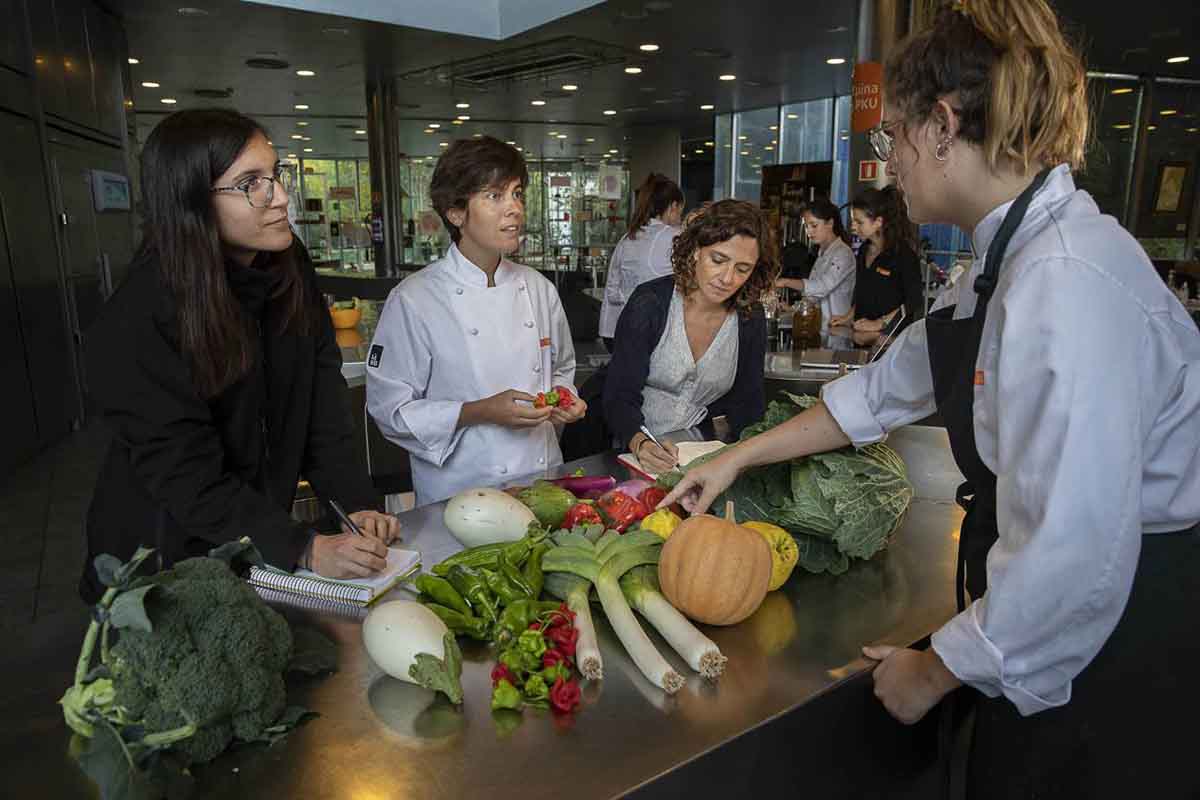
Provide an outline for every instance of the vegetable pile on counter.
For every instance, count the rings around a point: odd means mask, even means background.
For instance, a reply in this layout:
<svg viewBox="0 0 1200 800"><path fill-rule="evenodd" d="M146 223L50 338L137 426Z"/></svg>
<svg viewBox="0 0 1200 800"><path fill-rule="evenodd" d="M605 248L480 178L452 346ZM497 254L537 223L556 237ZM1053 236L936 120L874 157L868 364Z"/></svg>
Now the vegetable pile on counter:
<svg viewBox="0 0 1200 800"><path fill-rule="evenodd" d="M873 444L857 450L850 447L744 471L715 504L734 500L738 522L757 521L769 523L788 532L796 541L799 565L810 572L839 574L848 570L851 558L867 560L883 549L899 526L914 494L902 458L886 444ZM786 394L787 401L771 401L764 419L741 433L742 441L772 428L817 403L816 398ZM719 450L660 477L658 483L665 488L673 488L686 471L717 456Z"/></svg>
<svg viewBox="0 0 1200 800"><path fill-rule="evenodd" d="M109 555L98 556L95 563L100 581L108 587L93 612L77 664L74 682L59 701L68 726L87 742L78 755L81 766L98 784L104 798L130 798L161 794L166 783L177 781L186 765L210 761L235 742L275 742L312 712L286 704L285 671L318 673L336 668L335 647L314 631L295 632L231 567L231 562L262 564L257 552L246 538L148 577L135 575L153 550L140 548L127 564ZM92 664L99 644L98 664Z"/></svg>

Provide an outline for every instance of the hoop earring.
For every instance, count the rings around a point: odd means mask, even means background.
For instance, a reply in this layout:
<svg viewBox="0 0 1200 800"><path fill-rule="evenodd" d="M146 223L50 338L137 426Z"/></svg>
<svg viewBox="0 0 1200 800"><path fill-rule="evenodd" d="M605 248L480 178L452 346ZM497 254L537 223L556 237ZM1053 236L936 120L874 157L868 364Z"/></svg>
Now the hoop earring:
<svg viewBox="0 0 1200 800"><path fill-rule="evenodd" d="M949 151L953 141L951 137L947 136L940 141L937 146L934 153L935 159L941 162L945 162L948 157Z"/></svg>

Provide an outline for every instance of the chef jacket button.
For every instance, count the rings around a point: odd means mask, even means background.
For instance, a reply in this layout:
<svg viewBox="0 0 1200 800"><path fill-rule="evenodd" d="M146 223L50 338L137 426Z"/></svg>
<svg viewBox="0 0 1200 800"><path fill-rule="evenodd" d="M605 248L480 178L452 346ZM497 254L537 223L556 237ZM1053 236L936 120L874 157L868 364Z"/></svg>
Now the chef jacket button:
<svg viewBox="0 0 1200 800"><path fill-rule="evenodd" d="M461 295L464 293L464 289L460 287L456 289L456 294Z"/></svg>
<svg viewBox="0 0 1200 800"><path fill-rule="evenodd" d="M502 466L501 468L500 466L499 472L502 474L506 474L508 471L507 467Z"/></svg>
<svg viewBox="0 0 1200 800"><path fill-rule="evenodd" d="M478 335L478 331L479 332L477 328L471 328L470 331L469 331L471 335Z"/></svg>
<svg viewBox="0 0 1200 800"><path fill-rule="evenodd" d="M543 464L545 463L545 459L543 458L539 458L538 462L539 464Z"/></svg>
<svg viewBox="0 0 1200 800"><path fill-rule="evenodd" d="M535 373L539 373L540 371L540 366L534 366L533 368L533 372Z"/></svg>
<svg viewBox="0 0 1200 800"><path fill-rule="evenodd" d="M519 287L519 291L523 292L526 291L526 287L527 286L523 285Z"/></svg>
<svg viewBox="0 0 1200 800"><path fill-rule="evenodd" d="M526 328L530 328L534 327L534 323L532 321L528 321L524 324Z"/></svg>

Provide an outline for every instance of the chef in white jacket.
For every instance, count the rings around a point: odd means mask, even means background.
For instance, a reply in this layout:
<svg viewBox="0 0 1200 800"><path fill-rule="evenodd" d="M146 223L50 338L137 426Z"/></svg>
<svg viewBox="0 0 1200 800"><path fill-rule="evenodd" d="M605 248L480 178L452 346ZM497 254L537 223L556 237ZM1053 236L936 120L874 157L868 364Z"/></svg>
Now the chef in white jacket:
<svg viewBox="0 0 1200 800"><path fill-rule="evenodd" d="M369 351L367 369L367 409L385 437L410 452L417 505L435 502L471 487L500 485L562 463L557 430L583 417L587 405L577 397L569 408L534 408L537 395L562 385L576 397L574 351L568 323L554 285L534 270L503 257L517 248L524 220L525 163L518 150L489 137L454 142L438 162L431 182L431 198L455 242L444 259L436 260L394 288L388 297Z"/></svg>
<svg viewBox="0 0 1200 800"><path fill-rule="evenodd" d="M779 278L775 285L800 291L807 297L819 300L822 326L827 329L834 318L847 314L852 307L856 275L856 261L838 207L826 198L815 200L804 212L803 217L809 240L819 247L819 254L808 279Z"/></svg>

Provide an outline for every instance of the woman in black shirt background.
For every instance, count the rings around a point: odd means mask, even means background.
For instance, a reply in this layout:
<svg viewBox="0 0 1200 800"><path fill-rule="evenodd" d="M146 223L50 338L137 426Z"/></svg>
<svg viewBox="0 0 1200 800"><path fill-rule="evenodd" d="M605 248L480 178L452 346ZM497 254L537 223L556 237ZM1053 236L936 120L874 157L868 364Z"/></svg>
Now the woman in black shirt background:
<svg viewBox="0 0 1200 800"><path fill-rule="evenodd" d="M858 335L855 340L865 344L872 343L897 317L902 306L906 314L896 331L924 315L921 268L912 240L912 227L896 188L889 186L882 189L869 189L861 193L851 204L851 229L863 242L857 253L856 285L851 309L844 315L832 318L831 326L852 324Z"/></svg>

